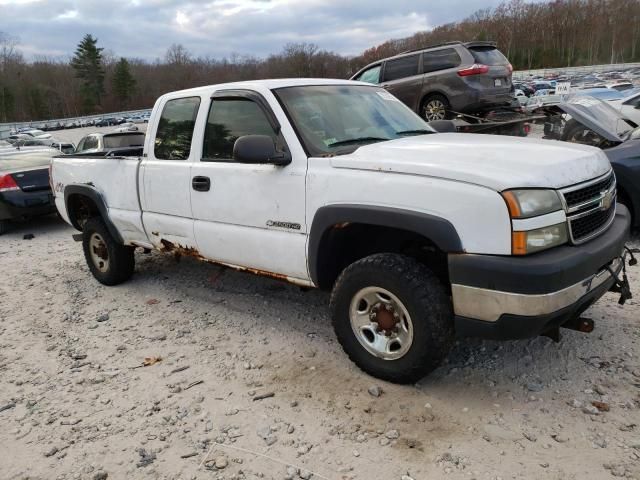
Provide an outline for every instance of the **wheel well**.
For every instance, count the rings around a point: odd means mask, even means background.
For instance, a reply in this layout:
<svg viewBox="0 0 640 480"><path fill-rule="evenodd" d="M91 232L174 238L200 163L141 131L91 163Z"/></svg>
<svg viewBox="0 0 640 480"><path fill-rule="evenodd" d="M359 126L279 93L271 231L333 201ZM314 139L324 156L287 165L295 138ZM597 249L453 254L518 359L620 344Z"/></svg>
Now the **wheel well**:
<svg viewBox="0 0 640 480"><path fill-rule="evenodd" d="M89 219L93 217L100 216L100 211L95 201L86 195L78 194L72 194L67 199L67 203L66 205L69 218L74 227L81 231L83 230L84 226Z"/></svg>
<svg viewBox="0 0 640 480"><path fill-rule="evenodd" d="M376 253L401 253L417 259L431 268L444 284L448 286L447 254L441 250L429 239L414 232L397 228L360 223L336 224L325 232L320 242L317 261L317 281L320 288L327 290L332 288L337 278L344 268L356 261Z"/></svg>

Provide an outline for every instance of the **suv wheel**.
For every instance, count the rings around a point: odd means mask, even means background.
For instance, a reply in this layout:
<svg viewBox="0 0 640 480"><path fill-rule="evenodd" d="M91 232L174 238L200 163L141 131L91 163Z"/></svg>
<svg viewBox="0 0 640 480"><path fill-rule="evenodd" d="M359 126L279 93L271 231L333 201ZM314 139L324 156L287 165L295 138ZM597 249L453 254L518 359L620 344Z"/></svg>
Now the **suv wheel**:
<svg viewBox="0 0 640 480"><path fill-rule="evenodd" d="M453 317L450 299L443 286L432 271L412 258L397 254L375 254L353 263L342 272L335 285L331 299L332 321L338 340L349 357L364 371L383 380L399 383L414 383L437 367L449 351L453 337Z"/></svg>
<svg viewBox="0 0 640 480"><path fill-rule="evenodd" d="M95 217L88 220L83 228L83 248L86 261L89 268L94 277L102 284L110 286L122 283L132 276L135 264L133 247L122 245L115 241L101 218Z"/></svg>
<svg viewBox="0 0 640 480"><path fill-rule="evenodd" d="M448 101L444 96L435 94L428 97L424 100L422 107L422 116L427 121L444 120L450 118L450 105Z"/></svg>

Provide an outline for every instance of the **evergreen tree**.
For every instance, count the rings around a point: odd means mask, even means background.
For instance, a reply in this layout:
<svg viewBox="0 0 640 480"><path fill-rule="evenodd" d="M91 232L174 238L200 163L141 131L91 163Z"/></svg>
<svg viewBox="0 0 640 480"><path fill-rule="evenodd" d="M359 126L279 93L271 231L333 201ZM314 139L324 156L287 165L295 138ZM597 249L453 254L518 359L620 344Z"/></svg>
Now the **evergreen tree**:
<svg viewBox="0 0 640 480"><path fill-rule="evenodd" d="M94 110L96 105L100 105L102 96L104 92L104 81L105 73L102 61L102 48L97 48L97 39L87 33L79 44L72 59L71 64L76 73L76 77L82 80L81 92L84 105L86 111L90 112Z"/></svg>
<svg viewBox="0 0 640 480"><path fill-rule="evenodd" d="M113 91L121 106L124 106L132 96L134 90L136 85L136 81L131 72L129 62L124 58L120 58L115 67L112 82Z"/></svg>

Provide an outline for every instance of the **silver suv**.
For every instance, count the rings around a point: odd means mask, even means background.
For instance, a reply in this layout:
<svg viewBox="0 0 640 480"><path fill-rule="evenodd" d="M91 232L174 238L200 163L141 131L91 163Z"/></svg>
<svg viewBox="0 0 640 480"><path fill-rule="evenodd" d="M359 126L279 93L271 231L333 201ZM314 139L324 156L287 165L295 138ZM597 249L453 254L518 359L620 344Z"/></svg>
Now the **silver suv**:
<svg viewBox="0 0 640 480"><path fill-rule="evenodd" d="M451 118L455 112L466 113L479 113L485 110L510 104L512 87L512 67L508 60L496 47L494 42L451 42L408 52L372 63L356 73L351 79L378 84L389 91L428 121Z"/></svg>

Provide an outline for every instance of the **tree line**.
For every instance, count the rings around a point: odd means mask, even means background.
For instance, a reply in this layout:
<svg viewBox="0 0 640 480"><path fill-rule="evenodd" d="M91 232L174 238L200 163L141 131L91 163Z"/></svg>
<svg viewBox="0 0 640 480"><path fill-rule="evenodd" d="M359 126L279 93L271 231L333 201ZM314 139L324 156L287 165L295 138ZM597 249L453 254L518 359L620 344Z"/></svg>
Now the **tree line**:
<svg viewBox="0 0 640 480"><path fill-rule="evenodd" d="M118 57L98 46L98 40L89 34L84 37L68 61L39 57L26 61L19 49L18 40L0 32L0 122L42 120L150 107L158 96L169 91L201 85L262 78L293 77L322 77L347 78L367 63L408 50L449 41L494 40L516 69L545 68L640 61L640 0L555 0L544 3L527 3L523 0L509 0L492 9L480 10L462 21L439 26L431 30L420 32L406 38L389 40L354 57L346 57L308 43L286 44L280 52L263 58L247 55L232 55L227 58L195 57L181 44L170 45L163 59L150 62L134 58Z"/></svg>

